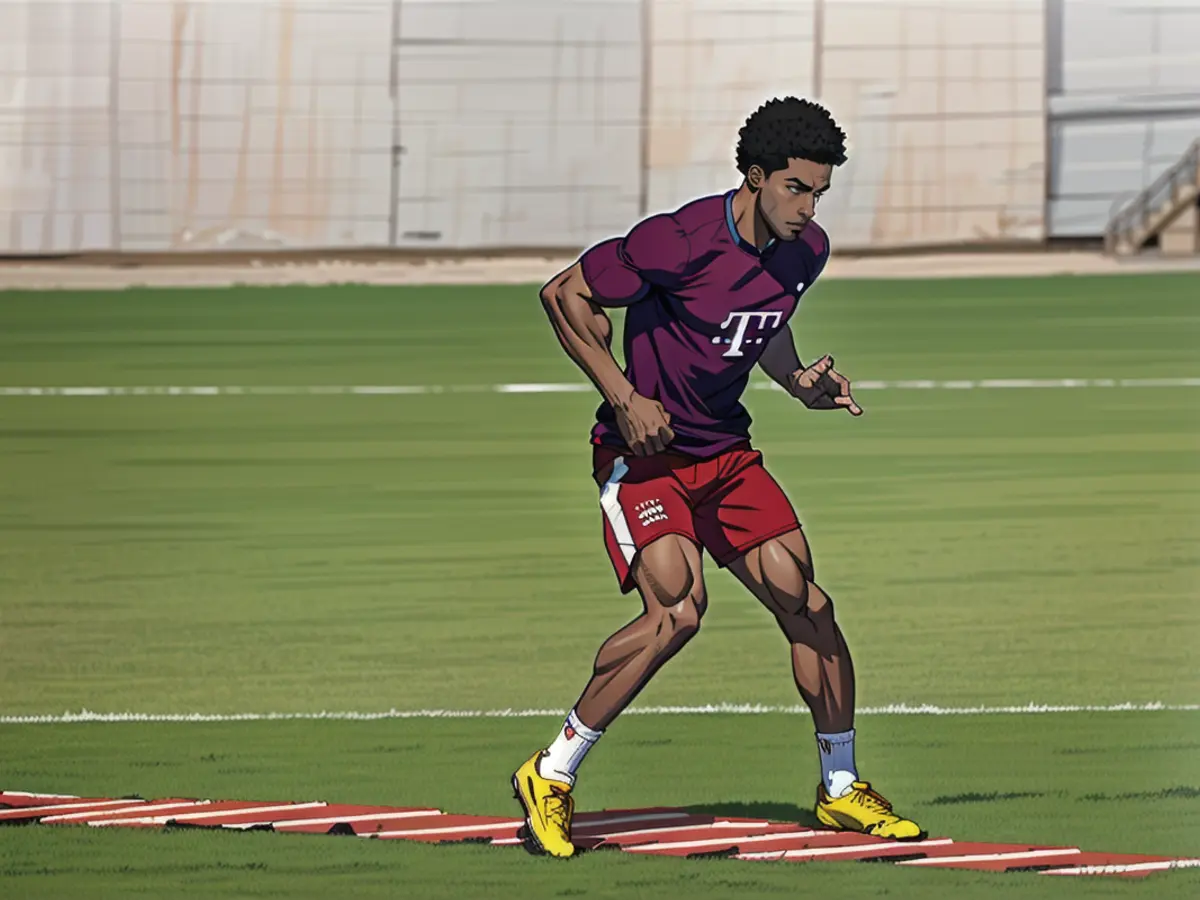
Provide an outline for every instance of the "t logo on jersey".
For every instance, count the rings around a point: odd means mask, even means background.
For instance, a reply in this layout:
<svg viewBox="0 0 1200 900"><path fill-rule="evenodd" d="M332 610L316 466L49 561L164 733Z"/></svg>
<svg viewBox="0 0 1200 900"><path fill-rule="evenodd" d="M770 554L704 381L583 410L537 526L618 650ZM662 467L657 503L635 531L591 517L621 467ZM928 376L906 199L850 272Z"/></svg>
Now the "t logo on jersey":
<svg viewBox="0 0 1200 900"><path fill-rule="evenodd" d="M713 337L712 344L727 343L731 346L722 357L740 357L744 355L741 348L746 341L746 336L751 320L757 320L757 328L761 331L768 327L767 322L771 322L770 328L779 328L784 314L780 311L758 312L747 312L739 311L730 313L720 327L724 330L733 325L734 333L731 338ZM763 337L757 337L754 342L760 344L764 341Z"/></svg>

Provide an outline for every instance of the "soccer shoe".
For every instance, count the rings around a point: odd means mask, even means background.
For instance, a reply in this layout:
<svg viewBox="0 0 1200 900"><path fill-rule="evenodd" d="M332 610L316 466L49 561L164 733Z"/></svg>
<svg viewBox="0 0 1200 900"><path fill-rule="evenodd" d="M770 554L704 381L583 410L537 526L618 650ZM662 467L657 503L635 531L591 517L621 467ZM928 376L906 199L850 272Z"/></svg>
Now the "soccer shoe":
<svg viewBox="0 0 1200 900"><path fill-rule="evenodd" d="M925 833L916 823L895 814L890 802L871 788L868 782L854 782L851 791L837 799L829 797L823 783L818 785L817 791L816 816L821 823L829 827L841 830L852 831L895 840L916 840L924 837Z"/></svg>
<svg viewBox="0 0 1200 900"><path fill-rule="evenodd" d="M528 850L560 858L568 858L574 855L576 849L570 840L570 831L575 802L570 794L571 786L563 782L547 779L539 774L537 764L545 751L539 751L513 774L514 795L525 811L525 843Z"/></svg>

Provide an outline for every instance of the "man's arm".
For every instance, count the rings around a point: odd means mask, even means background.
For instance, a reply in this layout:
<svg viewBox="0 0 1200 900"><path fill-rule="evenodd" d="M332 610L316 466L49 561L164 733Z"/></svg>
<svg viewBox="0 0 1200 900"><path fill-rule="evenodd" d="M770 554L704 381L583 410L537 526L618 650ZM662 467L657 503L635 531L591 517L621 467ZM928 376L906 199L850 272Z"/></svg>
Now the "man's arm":
<svg viewBox="0 0 1200 900"><path fill-rule="evenodd" d="M759 362L760 368L774 381L790 393L794 393L792 382L795 373L803 369L803 365L800 360L794 344L794 337L789 325L784 325L767 344Z"/></svg>
<svg viewBox="0 0 1200 900"><path fill-rule="evenodd" d="M618 427L630 450L637 456L645 456L662 451L675 436L669 425L670 418L659 402L638 395L611 353L612 324L600 305L594 301L592 290L586 281L581 263L576 263L544 286L541 292L542 305L565 352L589 378L614 411Z"/></svg>
<svg viewBox="0 0 1200 900"><path fill-rule="evenodd" d="M854 416L862 415L862 410L850 395L850 382L833 368L833 357L826 355L807 368L799 360L790 326L785 326L769 341L759 361L760 368L791 395L800 400L808 409L828 409L845 408Z"/></svg>
<svg viewBox="0 0 1200 900"><path fill-rule="evenodd" d="M541 291L542 304L565 351L589 378L614 411L617 426L629 449L639 457L662 451L674 437L669 416L658 401L639 395L613 358L610 348L612 326L602 307L627 307L640 301L655 286L669 290L678 286L687 277L691 245L679 222L670 214L657 214L638 223L626 236L601 242L585 252L578 262L550 281Z"/></svg>
<svg viewBox="0 0 1200 900"><path fill-rule="evenodd" d="M593 301L593 294L584 277L580 263L575 263L544 286L540 294L543 306L559 341L568 355L590 379L605 400L615 407L628 401L634 392L633 386L625 376L611 352L612 324L602 307Z"/></svg>

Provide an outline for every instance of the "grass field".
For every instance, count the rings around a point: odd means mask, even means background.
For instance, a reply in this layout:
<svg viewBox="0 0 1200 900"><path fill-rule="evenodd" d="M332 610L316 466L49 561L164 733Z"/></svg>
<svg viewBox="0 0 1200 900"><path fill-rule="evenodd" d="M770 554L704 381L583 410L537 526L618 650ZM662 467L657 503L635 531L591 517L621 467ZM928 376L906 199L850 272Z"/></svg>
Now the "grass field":
<svg viewBox="0 0 1200 900"><path fill-rule="evenodd" d="M603 548L586 438L596 401L587 394L495 394L493 383L580 381L554 341L531 288L332 288L0 294L0 386L178 386L443 385L443 394L403 395L0 397L0 716L78 711L211 712L569 707L583 684L599 641L636 612L618 593ZM750 393L756 441L800 512L855 655L861 705L1196 704L1200 694L1195 648L1200 631L1200 388L869 390L858 396L867 416L807 412L776 392ZM118 833L37 828L0 830L3 896L271 895L394 896L740 896L826 889L837 895L968 896L986 893L1197 896L1200 877L1178 871L1137 884L829 864L797 866L587 856L565 867L501 849L419 847L278 835ZM862 716L861 768L933 831L967 839L1080 844L1091 850L1200 854L1200 712L1162 712L1004 716ZM172 724L0 725L0 788L88 794L164 794L432 805L459 812L510 813L506 774L555 730L553 718ZM795 324L805 359L830 351L851 379L1176 378L1200 376L1200 275L916 282L829 282L808 296ZM581 806L701 805L804 821L817 772L808 720L780 715L635 716L620 720L585 766ZM701 635L644 693L639 704L795 703L784 642L765 613L724 574L710 569L711 608Z"/></svg>

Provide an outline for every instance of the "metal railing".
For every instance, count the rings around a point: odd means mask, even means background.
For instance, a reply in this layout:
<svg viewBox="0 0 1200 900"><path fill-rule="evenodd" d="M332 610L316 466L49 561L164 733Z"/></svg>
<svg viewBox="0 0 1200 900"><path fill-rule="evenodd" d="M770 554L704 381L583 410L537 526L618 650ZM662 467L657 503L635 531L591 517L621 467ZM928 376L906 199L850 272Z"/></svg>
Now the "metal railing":
<svg viewBox="0 0 1200 900"><path fill-rule="evenodd" d="M1169 168L1152 183L1119 209L1111 218L1104 234L1106 252L1115 252L1125 243L1133 244L1130 250L1135 250L1151 233L1154 226L1151 221L1163 212L1165 204L1176 197L1187 186L1196 187L1200 182L1200 137L1191 144L1178 161Z"/></svg>

